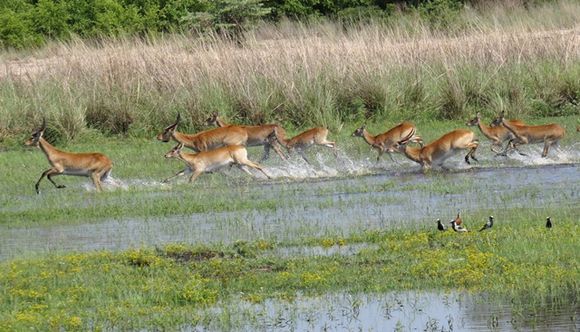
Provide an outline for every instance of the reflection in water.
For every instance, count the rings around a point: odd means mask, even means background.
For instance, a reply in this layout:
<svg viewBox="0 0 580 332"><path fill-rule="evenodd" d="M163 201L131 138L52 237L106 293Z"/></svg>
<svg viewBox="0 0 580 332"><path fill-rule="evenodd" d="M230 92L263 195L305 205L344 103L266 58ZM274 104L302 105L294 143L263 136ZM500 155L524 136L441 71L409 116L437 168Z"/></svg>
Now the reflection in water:
<svg viewBox="0 0 580 332"><path fill-rule="evenodd" d="M162 245L172 242L181 242L190 244L231 243L237 240L290 240L306 236L346 236L350 233L379 228L416 227L427 224L432 226L434 216L450 216L460 207L464 210L488 210L501 219L501 212L495 209L531 207L548 207L571 206L580 200L580 178L578 165L560 165L529 168L495 168L426 177L412 172L402 176L393 174L330 179L298 183L276 184L255 184L252 200L269 199L273 197L284 197L277 209L199 213L187 216L155 217L136 219L110 220L89 224L15 228L0 226L0 260L26 255L57 251L120 250L132 247Z"/></svg>
<svg viewBox="0 0 580 332"><path fill-rule="evenodd" d="M577 331L580 326L580 314L575 302L559 306L540 307L530 310L516 308L507 301L489 299L483 295L401 292L387 294L367 295L335 294L312 298L299 296L293 301L268 300L261 304L234 303L209 310L210 316L217 318L206 326L198 326L184 330L217 330L231 328L239 330L316 331L503 331L529 330L550 331ZM220 317L227 317L227 321L222 321Z"/></svg>

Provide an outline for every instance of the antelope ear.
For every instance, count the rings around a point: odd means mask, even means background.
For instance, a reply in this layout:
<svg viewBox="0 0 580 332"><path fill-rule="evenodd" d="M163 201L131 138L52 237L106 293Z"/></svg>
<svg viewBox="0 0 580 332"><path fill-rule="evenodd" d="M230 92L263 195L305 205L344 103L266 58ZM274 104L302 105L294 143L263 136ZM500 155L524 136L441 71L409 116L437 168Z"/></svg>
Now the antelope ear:
<svg viewBox="0 0 580 332"><path fill-rule="evenodd" d="M183 143L179 143L176 148L178 149L176 150L181 150L183 148L184 144Z"/></svg>

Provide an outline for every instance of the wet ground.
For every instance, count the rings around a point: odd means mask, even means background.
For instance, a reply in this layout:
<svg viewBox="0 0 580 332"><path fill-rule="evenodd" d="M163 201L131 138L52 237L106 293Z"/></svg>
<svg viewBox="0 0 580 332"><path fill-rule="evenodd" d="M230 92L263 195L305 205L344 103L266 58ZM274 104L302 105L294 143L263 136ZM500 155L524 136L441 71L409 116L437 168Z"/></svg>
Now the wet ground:
<svg viewBox="0 0 580 332"><path fill-rule="evenodd" d="M385 294L367 295L335 294L312 298L298 296L293 302L268 300L261 304L243 304L227 309L232 320L227 322L239 326L241 330L312 331L521 331L577 331L580 327L580 312L576 304L561 306L549 303L540 308L515 310L509 300L492 299L484 295L477 295L462 293L429 293L400 292ZM185 331L222 329L221 322L217 321L209 326L199 326L195 328L184 328ZM223 314L223 308L214 309L216 318Z"/></svg>
<svg viewBox="0 0 580 332"><path fill-rule="evenodd" d="M450 220L460 208L467 225L478 226L486 220L469 220L472 211L493 214L498 222L506 220L504 209L537 209L548 214L562 206L578 208L580 200L580 164L557 164L555 165L492 168L477 168L425 175L415 170L389 171L379 175L332 177L295 181L284 180L276 183L264 182L253 184L246 190L252 195L246 199L254 201L277 198L278 205L265 209L246 209L228 212L212 212L187 215L106 220L84 224L31 227L6 227L0 231L0 260L49 252L100 250L119 250L132 247L161 245L172 242L195 243L229 243L239 240L289 240L305 236L343 236L364 230L431 225L435 219ZM150 195L168 195L172 192L154 192Z"/></svg>

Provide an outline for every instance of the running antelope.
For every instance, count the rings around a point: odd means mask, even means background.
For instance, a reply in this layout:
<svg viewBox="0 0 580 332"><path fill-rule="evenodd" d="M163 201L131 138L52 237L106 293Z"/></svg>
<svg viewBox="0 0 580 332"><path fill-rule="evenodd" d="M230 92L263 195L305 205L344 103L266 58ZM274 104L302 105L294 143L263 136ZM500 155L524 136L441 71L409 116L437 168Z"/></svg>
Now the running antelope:
<svg viewBox="0 0 580 332"><path fill-rule="evenodd" d="M423 144L421 137L415 135L416 129L414 125L409 122L403 122L384 133L374 136L368 132L364 125L354 131L352 135L354 137L361 137L373 148L377 150L378 154L376 163L378 163L383 153L387 152L390 158L394 161L392 157L391 153L398 151L396 147L398 141L399 141L411 134L410 141L416 142L420 144Z"/></svg>
<svg viewBox="0 0 580 332"><path fill-rule="evenodd" d="M275 128L279 128L280 126L276 124L270 124L254 126L235 125L227 124L221 119L217 113L213 113L206 121L206 125L213 125L221 128L226 127L234 127L239 128L245 131L248 137L246 146L264 146L264 153L260 161L268 159L270 152L270 148L273 148L276 153L285 161L286 157L282 152L278 144L275 143L268 138L274 133Z"/></svg>
<svg viewBox="0 0 580 332"><path fill-rule="evenodd" d="M187 153L181 152L184 144L178 143L175 147L165 154L165 158L176 158L183 161L188 165L185 169L166 179L162 182L167 182L173 178L184 175L188 171L192 172L189 182L193 182L198 176L205 172L209 172L225 166L234 164L249 174L253 174L243 167L248 166L258 170L264 174L267 178L271 178L258 164L248 160L246 147L239 145L231 145L218 148L213 150L196 153Z"/></svg>
<svg viewBox="0 0 580 332"><path fill-rule="evenodd" d="M278 127L274 129L274 135L270 137L270 139L274 138L289 151L296 150L305 161L309 164L311 164L309 160L306 157L304 151L314 145L319 145L332 148L336 156L337 154L335 142L326 140L329 132L327 128L318 127L310 129L290 139L286 139L286 134L283 128Z"/></svg>
<svg viewBox="0 0 580 332"><path fill-rule="evenodd" d="M246 145L248 141L248 135L246 131L240 128L234 127L229 127L217 128L205 131L195 134L186 134L178 132L176 130L181 118L179 113L175 123L165 128L162 133L158 134L157 139L164 142L168 142L172 139L197 152L206 151L229 145Z"/></svg>
<svg viewBox="0 0 580 332"><path fill-rule="evenodd" d="M509 123L504 117L504 112L501 112L499 117L493 122L500 123L514 135L515 137L511 139L505 149L498 155L506 155L509 147L511 145L513 149L517 149L517 145L540 143L544 143L544 147L541 156L546 157L551 146L555 146L565 136L565 129L557 124L538 125L534 126L522 125L514 125ZM520 152L519 152L521 155L526 155Z"/></svg>
<svg viewBox="0 0 580 332"><path fill-rule="evenodd" d="M474 118L466 122L466 126L478 126L482 134L492 141L491 150L496 153L500 152L503 147L503 142L508 141L515 137L509 130L504 127L500 125L496 126L487 126L483 123L482 123L479 111ZM508 122L513 125L525 125L522 121L513 119ZM499 147L499 150L494 149L494 147Z"/></svg>
<svg viewBox="0 0 580 332"><path fill-rule="evenodd" d="M445 160L462 150L469 150L465 158L465 163L470 164L469 158L478 161L474 155L479 143L475 137L475 135L472 131L463 129L457 129L444 135L437 140L432 142L427 145L419 147L412 147L406 146L413 136L413 132L397 143L398 149L408 158L420 164L425 171L431 168L433 164L440 166L445 169L442 165Z"/></svg>
<svg viewBox="0 0 580 332"><path fill-rule="evenodd" d="M44 176L57 188L65 188L65 185L57 185L51 177L61 175L69 175L90 177L94 184L97 191L101 191L101 181L108 177L112 168L112 163L110 159L101 153L72 153L58 150L44 139L43 135L46 128L46 121L44 118L42 126L32 133L31 138L24 142L25 145L30 146L39 147L45 155L52 167L43 172L41 176L35 185L36 192L40 195L39 185Z"/></svg>

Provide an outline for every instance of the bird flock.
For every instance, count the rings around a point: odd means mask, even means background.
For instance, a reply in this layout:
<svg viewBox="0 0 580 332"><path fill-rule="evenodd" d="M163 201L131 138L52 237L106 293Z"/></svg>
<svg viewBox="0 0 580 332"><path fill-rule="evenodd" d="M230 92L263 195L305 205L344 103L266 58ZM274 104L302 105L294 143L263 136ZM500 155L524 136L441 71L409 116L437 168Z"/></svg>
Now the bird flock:
<svg viewBox="0 0 580 332"><path fill-rule="evenodd" d="M457 216L449 222L453 231L459 233L463 233L470 232L464 224L462 219L460 215L460 211L458 210ZM489 216L487 222L483 225L479 231L480 232L491 229L494 225L494 220L495 220L493 216ZM437 225L437 229L442 232L447 231L447 227L442 223L441 218L436 220ZM551 217L547 217L545 227L550 230L553 226Z"/></svg>

